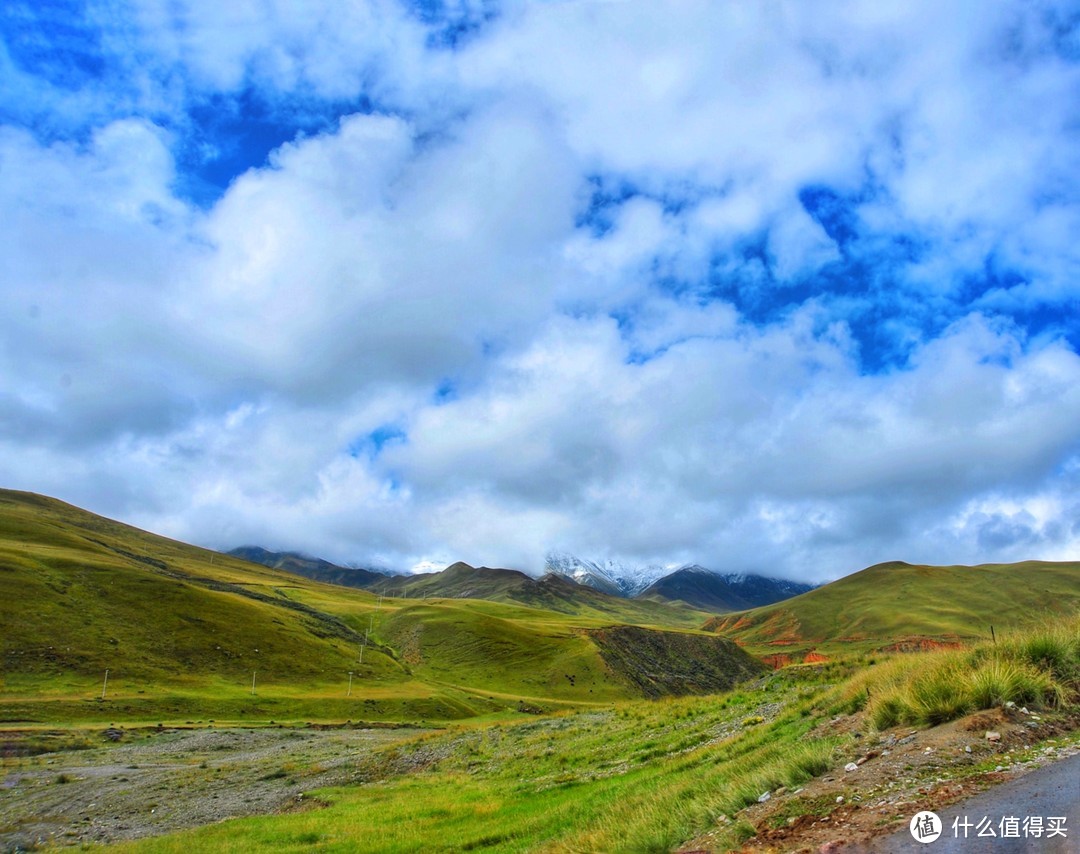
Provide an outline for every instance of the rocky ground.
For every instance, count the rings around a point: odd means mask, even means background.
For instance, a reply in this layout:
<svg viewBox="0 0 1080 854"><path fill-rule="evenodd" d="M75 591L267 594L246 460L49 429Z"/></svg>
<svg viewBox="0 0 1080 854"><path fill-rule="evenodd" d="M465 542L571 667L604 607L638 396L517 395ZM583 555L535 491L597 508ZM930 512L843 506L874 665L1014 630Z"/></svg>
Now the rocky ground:
<svg viewBox="0 0 1080 854"><path fill-rule="evenodd" d="M163 833L236 817L316 806L304 792L357 778L376 749L417 735L418 729L371 729L344 727L331 729L266 727L257 729L155 729L131 732L116 730L89 734L90 748L22 756L20 746L40 737L32 733L0 733L5 752L0 772L0 852L26 851L47 845L113 841Z"/></svg>
<svg viewBox="0 0 1080 854"><path fill-rule="evenodd" d="M726 817L718 828L679 848L683 853L716 851L732 822L740 819L756 827L757 834L743 845L742 852L811 852L825 854L887 834L906 825L914 814L925 809L934 811L989 788L1024 775L1051 762L1080 753L1080 715L1039 715L1014 707L978 713L950 723L927 729L899 728L868 736L862 714L837 718L818 728L817 735L850 734L856 747L840 761L836 769L792 791L781 789L763 794L760 802L732 817Z"/></svg>

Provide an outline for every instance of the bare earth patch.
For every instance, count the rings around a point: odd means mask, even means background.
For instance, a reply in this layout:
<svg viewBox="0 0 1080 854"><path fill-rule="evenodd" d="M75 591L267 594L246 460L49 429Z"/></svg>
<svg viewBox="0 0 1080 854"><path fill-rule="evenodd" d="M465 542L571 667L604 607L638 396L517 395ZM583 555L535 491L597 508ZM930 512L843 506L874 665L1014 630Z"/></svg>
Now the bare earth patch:
<svg viewBox="0 0 1080 854"><path fill-rule="evenodd" d="M829 852L885 835L905 826L916 811L938 809L1053 762L1080 753L1080 716L1025 714L1018 709L997 709L974 714L941 726L919 730L904 726L866 736L862 714L839 717L819 727L812 735L851 735L854 744L833 770L795 790L776 790L766 799L721 822L720 827L681 846L679 852L711 852L724 849L722 842L733 819L749 822L758 832L738 850L742 852ZM997 733L1001 740L987 740L986 733ZM856 770L844 770L851 763L856 763Z"/></svg>
<svg viewBox="0 0 1080 854"><path fill-rule="evenodd" d="M310 808L305 801L304 792L356 779L376 749L417 736L421 730L400 728L267 728L243 729L165 729L124 733L121 742L83 750L58 752L29 757L6 756L0 763L0 851L31 850L35 847L115 841L165 833L235 817ZM0 740L17 745L19 734L0 734Z"/></svg>

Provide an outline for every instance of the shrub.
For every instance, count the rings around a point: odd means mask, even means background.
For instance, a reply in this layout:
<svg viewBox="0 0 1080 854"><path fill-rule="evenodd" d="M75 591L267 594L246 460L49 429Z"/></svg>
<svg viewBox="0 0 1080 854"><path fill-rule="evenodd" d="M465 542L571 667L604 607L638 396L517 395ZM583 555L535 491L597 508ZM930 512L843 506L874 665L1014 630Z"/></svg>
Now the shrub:
<svg viewBox="0 0 1080 854"><path fill-rule="evenodd" d="M823 773L831 767L835 751L835 746L831 741L819 740L802 743L791 750L784 771L786 785L790 786L802 783Z"/></svg>
<svg viewBox="0 0 1080 854"><path fill-rule="evenodd" d="M911 712L917 722L932 725L937 725L960 717L972 710L973 703L969 692L964 684L963 676L959 669L951 666L936 668L912 681L909 690Z"/></svg>
<svg viewBox="0 0 1080 854"><path fill-rule="evenodd" d="M1080 673L1080 639L1063 628L1047 628L1022 637L1003 645L1007 653L1041 670L1049 671L1057 679L1075 681Z"/></svg>
<svg viewBox="0 0 1080 854"><path fill-rule="evenodd" d="M877 699L871 704L869 714L872 725L880 731L900 724L911 719L911 711L898 692L894 692Z"/></svg>
<svg viewBox="0 0 1080 854"><path fill-rule="evenodd" d="M1010 702L1041 704L1055 701L1057 697L1056 687L1052 678L1048 673L1038 670L1025 662L992 659L981 664L969 675L967 689L974 707L984 709Z"/></svg>

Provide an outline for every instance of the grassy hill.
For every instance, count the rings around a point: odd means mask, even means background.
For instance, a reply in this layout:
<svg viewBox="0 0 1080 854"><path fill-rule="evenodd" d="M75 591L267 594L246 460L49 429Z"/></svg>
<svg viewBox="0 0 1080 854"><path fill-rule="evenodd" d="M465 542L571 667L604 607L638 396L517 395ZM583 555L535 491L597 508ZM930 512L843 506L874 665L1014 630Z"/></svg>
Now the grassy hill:
<svg viewBox="0 0 1080 854"><path fill-rule="evenodd" d="M551 573L537 579L517 570L483 567L476 568L459 561L440 572L410 576L394 576L383 578L368 586L370 591L386 595L413 599L436 598L459 598L482 599L543 609L577 617L623 623L675 625L689 628L699 626L708 614L680 603L630 599L610 594Z"/></svg>
<svg viewBox="0 0 1080 854"><path fill-rule="evenodd" d="M687 633L670 629L703 616L654 604L647 612L628 604L621 616L582 603L574 615L515 604L455 599L396 599L326 584L163 538L41 496L0 490L0 718L9 721L215 719L442 720L516 709L520 703L546 707L644 695L641 687L604 663L600 642L587 630L631 621L651 625L663 645L684 645ZM753 668L741 651L723 650ZM110 672L105 701L100 699L106 669Z"/></svg>
<svg viewBox="0 0 1080 854"><path fill-rule="evenodd" d="M999 637L1016 627L1075 613L1080 606L1080 563L1031 562L969 566L919 566L898 562L879 564L783 602L711 619L704 627L737 640L743 647L760 654L773 654L799 661L809 653L830 655L843 650L914 650L989 638L992 624Z"/></svg>
<svg viewBox="0 0 1080 854"><path fill-rule="evenodd" d="M319 558L314 558L295 552L273 552L257 546L243 546L230 550L227 555L327 583L351 587L366 588L376 582L384 579L387 575L365 568L340 566Z"/></svg>

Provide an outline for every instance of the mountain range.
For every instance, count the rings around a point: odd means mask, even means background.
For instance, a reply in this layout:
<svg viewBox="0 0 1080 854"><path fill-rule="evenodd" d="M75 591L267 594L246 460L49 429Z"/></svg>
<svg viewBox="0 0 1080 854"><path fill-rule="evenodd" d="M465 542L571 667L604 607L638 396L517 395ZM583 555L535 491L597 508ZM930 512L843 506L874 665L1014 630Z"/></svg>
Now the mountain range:
<svg viewBox="0 0 1080 854"><path fill-rule="evenodd" d="M813 589L813 585L745 573L720 574L695 564L674 570L657 565L637 567L611 560L597 562L564 554L548 554L544 574L539 580L518 570L482 567L475 568L458 561L440 572L398 576L372 569L344 567L294 552L273 552L257 546L245 546L231 550L229 555L324 582L365 589L384 594L418 597L471 598L518 602L575 614L585 590L636 602L675 603L718 614L776 603ZM604 599L584 594L593 606ZM565 586L566 580L574 583L573 589Z"/></svg>

